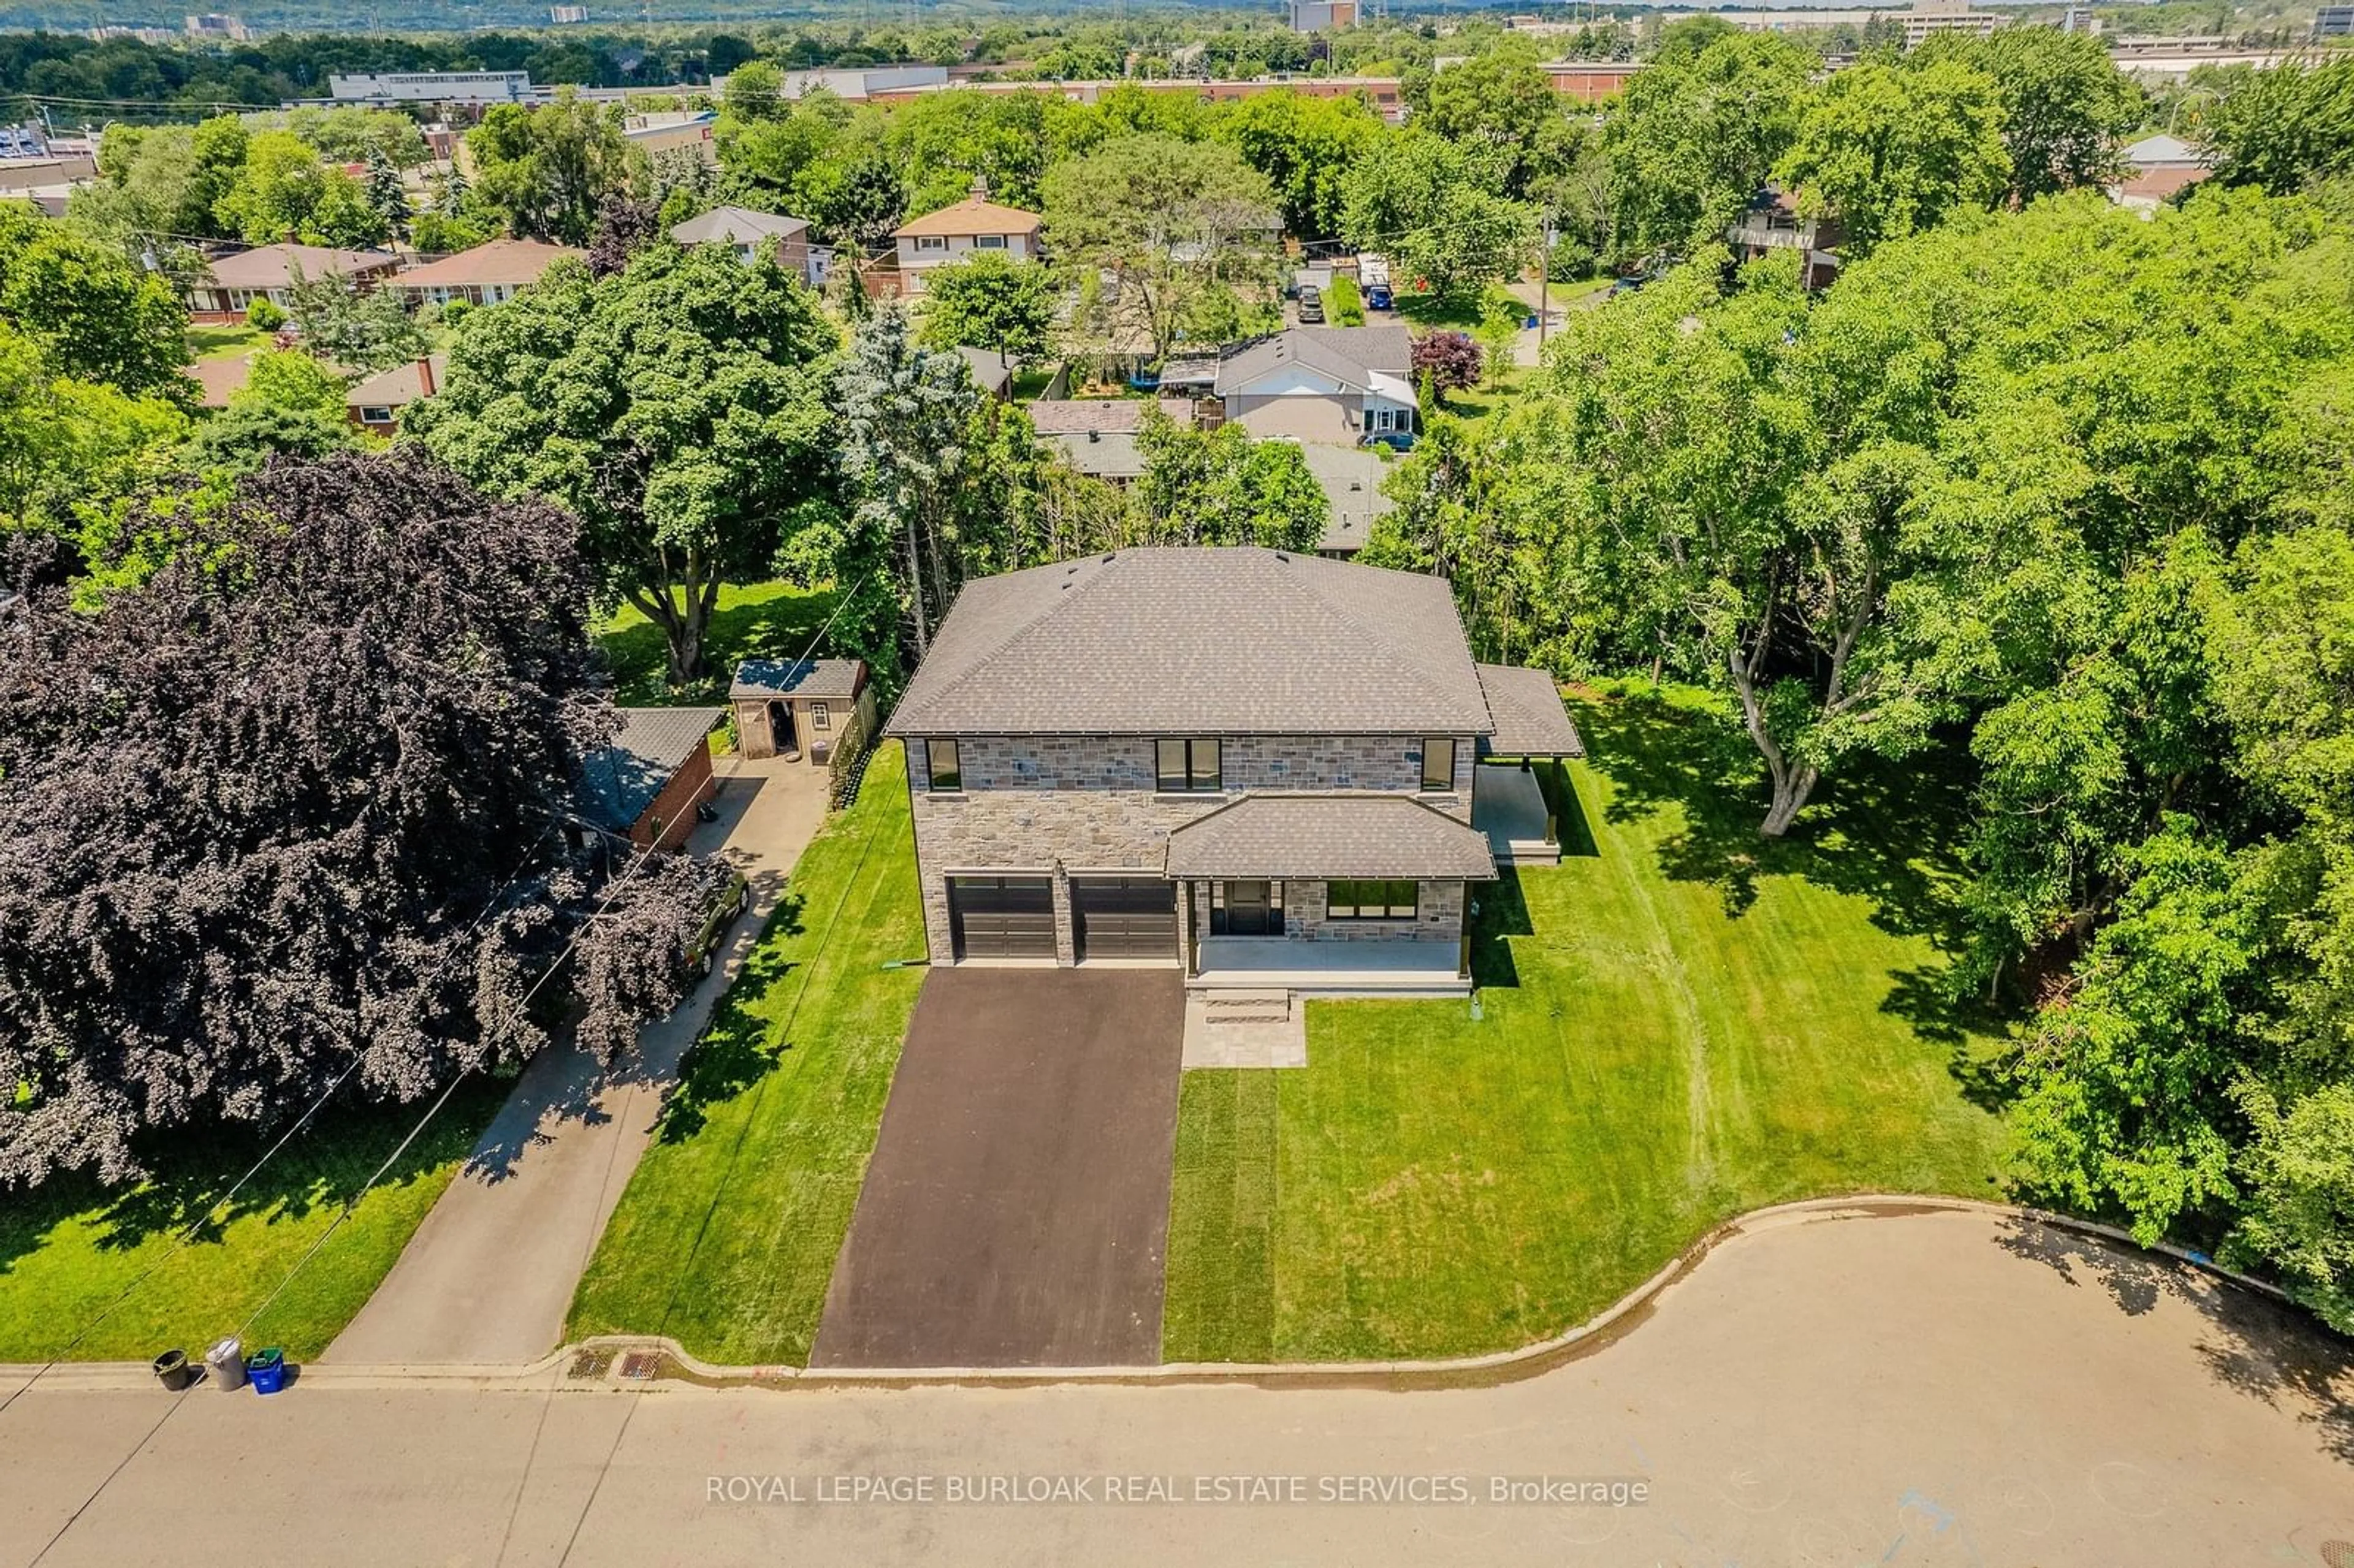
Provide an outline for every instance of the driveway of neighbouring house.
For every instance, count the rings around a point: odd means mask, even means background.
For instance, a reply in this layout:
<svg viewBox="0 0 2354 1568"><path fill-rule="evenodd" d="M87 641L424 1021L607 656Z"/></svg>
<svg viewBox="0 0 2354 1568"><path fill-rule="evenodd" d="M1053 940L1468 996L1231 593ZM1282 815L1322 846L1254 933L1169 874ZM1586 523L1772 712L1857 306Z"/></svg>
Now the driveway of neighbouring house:
<svg viewBox="0 0 2354 1568"><path fill-rule="evenodd" d="M549 1048L531 1062L462 1171L436 1204L377 1291L321 1359L340 1364L472 1363L529 1361L557 1345L580 1273L651 1138L657 1111L685 1051L700 1033L783 893L788 874L824 818L827 772L797 761L731 759L717 763L719 821L699 826L688 847L696 854L722 853L743 872L749 885L749 908L730 932L713 976L701 982L674 1013L643 1030L632 1055L606 1071L577 1043Z"/></svg>
<svg viewBox="0 0 2354 1568"><path fill-rule="evenodd" d="M938 969L928 977L907 1034L875 1149L832 1282L811 1360L813 1366L952 1367L1147 1364L1159 1361L1163 1269L1182 1048L1182 986L1175 969L1016 968Z"/></svg>

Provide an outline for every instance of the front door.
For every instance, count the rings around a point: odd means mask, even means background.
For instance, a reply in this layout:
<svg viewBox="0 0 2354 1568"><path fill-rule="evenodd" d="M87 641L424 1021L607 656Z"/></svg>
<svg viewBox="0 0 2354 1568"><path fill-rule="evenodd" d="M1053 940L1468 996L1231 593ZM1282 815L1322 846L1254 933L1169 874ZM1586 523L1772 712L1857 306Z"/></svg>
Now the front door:
<svg viewBox="0 0 2354 1568"><path fill-rule="evenodd" d="M1229 882L1225 885L1225 934L1235 936L1263 936L1279 933L1279 927L1271 908L1269 884L1264 881L1251 882Z"/></svg>

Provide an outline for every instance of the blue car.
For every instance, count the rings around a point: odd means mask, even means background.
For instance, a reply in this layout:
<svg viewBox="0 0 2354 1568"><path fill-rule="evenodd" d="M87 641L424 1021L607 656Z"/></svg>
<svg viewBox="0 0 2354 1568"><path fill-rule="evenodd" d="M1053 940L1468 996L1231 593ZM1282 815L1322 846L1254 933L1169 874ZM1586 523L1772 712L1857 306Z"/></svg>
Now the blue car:
<svg viewBox="0 0 2354 1568"><path fill-rule="evenodd" d="M1394 309L1394 296L1391 289L1385 285L1373 285L1367 290L1364 302L1368 309L1385 312Z"/></svg>

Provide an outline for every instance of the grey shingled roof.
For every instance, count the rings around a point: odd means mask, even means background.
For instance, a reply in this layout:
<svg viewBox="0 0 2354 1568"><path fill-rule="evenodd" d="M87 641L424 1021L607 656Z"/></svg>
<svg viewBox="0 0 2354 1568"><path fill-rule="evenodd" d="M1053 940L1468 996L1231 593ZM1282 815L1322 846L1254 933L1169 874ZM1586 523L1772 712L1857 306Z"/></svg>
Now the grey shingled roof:
<svg viewBox="0 0 2354 1568"><path fill-rule="evenodd" d="M1362 390L1370 388L1372 373L1378 371L1404 376L1411 370L1412 337L1405 327L1384 325L1356 327L1296 326L1239 353L1220 366L1215 383L1218 394L1227 396L1284 365L1299 363Z"/></svg>
<svg viewBox="0 0 2354 1568"><path fill-rule="evenodd" d="M1038 399L1026 406L1034 429L1040 435L1088 432L1133 434L1141 429L1148 410L1157 406L1153 400L1131 397ZM1161 411L1176 423L1191 423L1192 405L1185 399L1171 398L1158 401Z"/></svg>
<svg viewBox="0 0 2354 1568"><path fill-rule="evenodd" d="M977 580L965 586L885 729L886 735L1026 734L1487 734L1492 726L1448 586L1443 579L1252 546L1139 548Z"/></svg>
<svg viewBox="0 0 2354 1568"><path fill-rule="evenodd" d="M1173 878L1389 878L1490 880L1497 875L1488 837L1459 820L1408 796L1377 791L1319 794L1252 794L1172 832L1166 855L1166 874Z"/></svg>
<svg viewBox="0 0 2354 1568"><path fill-rule="evenodd" d="M627 832L726 715L719 707L620 708L620 730L610 745L583 758L579 797L584 815L612 832Z"/></svg>
<svg viewBox="0 0 2354 1568"><path fill-rule="evenodd" d="M957 351L968 362L975 385L983 392L1002 397L1010 389L1013 373L1010 360L1002 353L961 345Z"/></svg>
<svg viewBox="0 0 2354 1568"><path fill-rule="evenodd" d="M796 217L766 213L732 206L723 206L673 225L669 231L672 239L683 246L716 241L733 245L754 243L771 238L790 238L809 228L808 220Z"/></svg>
<svg viewBox="0 0 2354 1568"><path fill-rule="evenodd" d="M762 659L744 661L737 666L729 693L730 698L752 700L789 696L822 700L850 700L855 697L864 677L862 660L832 658L798 661Z"/></svg>
<svg viewBox="0 0 2354 1568"><path fill-rule="evenodd" d="M1551 673L1542 670L1482 664L1476 667L1494 726L1493 734L1479 744L1481 752L1500 757L1585 756L1582 740L1567 713Z"/></svg>
<svg viewBox="0 0 2354 1568"><path fill-rule="evenodd" d="M1141 476L1148 468L1137 435L1132 433L1081 431L1077 432L1041 432L1044 440L1058 446L1075 471L1092 477L1112 481L1133 480Z"/></svg>

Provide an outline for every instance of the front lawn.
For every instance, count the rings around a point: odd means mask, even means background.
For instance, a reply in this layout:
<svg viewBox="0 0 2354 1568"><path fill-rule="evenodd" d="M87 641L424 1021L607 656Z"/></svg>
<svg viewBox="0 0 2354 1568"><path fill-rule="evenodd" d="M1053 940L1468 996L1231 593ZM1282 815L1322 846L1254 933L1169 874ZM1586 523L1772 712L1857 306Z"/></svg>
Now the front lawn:
<svg viewBox="0 0 2354 1568"><path fill-rule="evenodd" d="M1465 1001L1310 1003L1305 1070L1187 1073L1182 1090L1163 1345L1168 1361L1336 1360L1460 1355L1522 1346L1581 1322L1622 1296L1722 1218L1776 1201L1869 1189L1991 1196L2005 1135L1978 1071L1997 1035L1946 1004L1937 982L1953 934L1952 832L1962 818L1956 787L1929 768L1857 769L1825 788L1786 844L1758 841L1755 763L1686 705L1637 698L1573 705L1594 760L1568 769L1585 813L1562 865L1510 875L1480 895L1475 953L1481 1017Z"/></svg>
<svg viewBox="0 0 2354 1568"><path fill-rule="evenodd" d="M65 1177L0 1204L0 1361L44 1361L66 1352L75 1336L159 1262L161 1266L70 1352L75 1360L146 1359L175 1346L196 1357L212 1341L235 1330L285 1277L353 1194L426 1113L422 1104L326 1113L269 1162L229 1208L175 1254L176 1238L209 1211L274 1139L207 1130L158 1137L154 1181L109 1192L88 1181ZM456 1171L510 1086L477 1077L461 1089L245 1337L249 1344L281 1344L297 1361L322 1351L366 1302Z"/></svg>
<svg viewBox="0 0 2354 1568"><path fill-rule="evenodd" d="M886 745L877 748L856 804L832 819L799 860L785 899L684 1069L683 1082L664 1108L660 1134L631 1181L578 1288L567 1336L622 1332L671 1334L699 1357L734 1364L804 1364L877 1131L923 969L884 969L887 962L925 955L901 751Z"/></svg>
<svg viewBox="0 0 2354 1568"><path fill-rule="evenodd" d="M832 589L804 589L779 580L748 585L723 585L705 633L705 677L689 687L673 688L667 683L667 644L661 630L632 607L622 605L599 632L599 641L617 683L615 700L623 706L724 701L737 662L752 657L800 657L835 608Z"/></svg>

